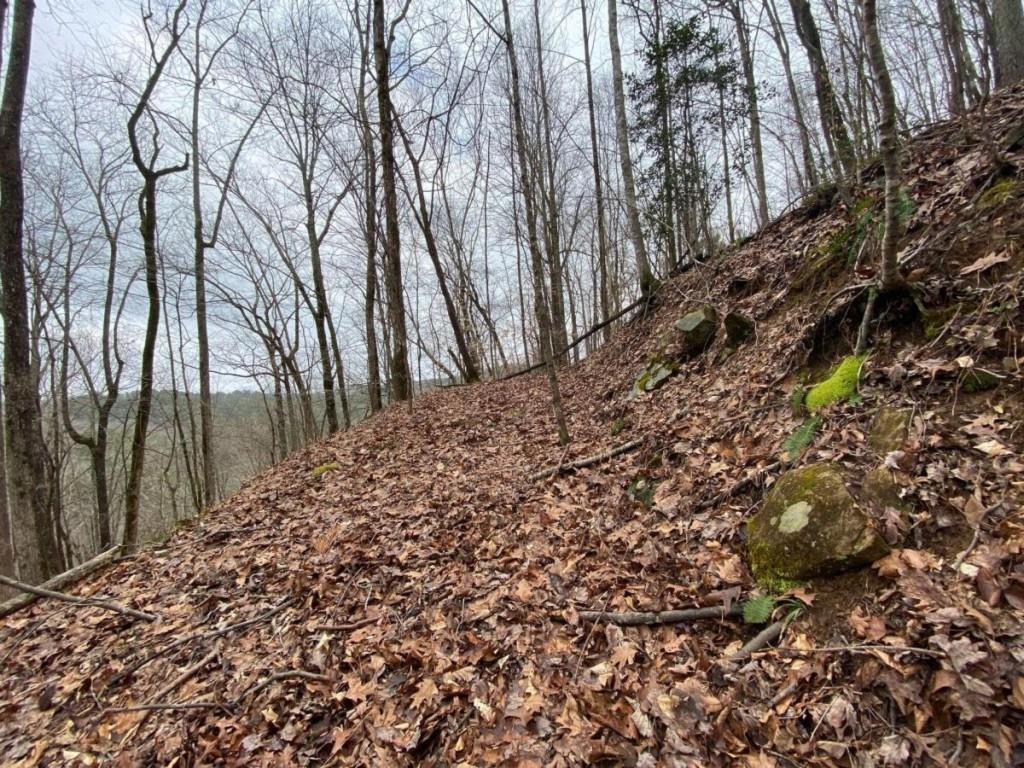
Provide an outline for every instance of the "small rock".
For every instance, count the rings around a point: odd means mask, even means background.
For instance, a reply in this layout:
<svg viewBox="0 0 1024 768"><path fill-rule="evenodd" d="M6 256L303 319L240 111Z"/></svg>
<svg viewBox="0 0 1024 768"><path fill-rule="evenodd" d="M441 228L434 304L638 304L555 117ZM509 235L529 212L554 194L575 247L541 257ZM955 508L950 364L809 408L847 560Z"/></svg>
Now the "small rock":
<svg viewBox="0 0 1024 768"><path fill-rule="evenodd" d="M782 476L771 490L761 509L747 524L748 544L751 567L758 580L793 579L802 580L839 573L866 565L883 556L890 549L882 537L871 527L869 520L849 492L835 464L816 464L789 471Z"/></svg>
<svg viewBox="0 0 1024 768"><path fill-rule="evenodd" d="M679 357L684 358L699 354L709 346L715 335L718 317L717 312L713 306L705 305L699 309L688 313L674 324L674 328L677 332L674 344Z"/></svg>
<svg viewBox="0 0 1024 768"><path fill-rule="evenodd" d="M755 324L753 320L738 312L729 312L724 319L724 325L729 347L736 347L746 342L753 334L755 330Z"/></svg>
<svg viewBox="0 0 1024 768"><path fill-rule="evenodd" d="M883 455L902 449L907 439L912 413L910 409L900 409L888 407L883 407L878 410L869 429L868 444L876 453Z"/></svg>

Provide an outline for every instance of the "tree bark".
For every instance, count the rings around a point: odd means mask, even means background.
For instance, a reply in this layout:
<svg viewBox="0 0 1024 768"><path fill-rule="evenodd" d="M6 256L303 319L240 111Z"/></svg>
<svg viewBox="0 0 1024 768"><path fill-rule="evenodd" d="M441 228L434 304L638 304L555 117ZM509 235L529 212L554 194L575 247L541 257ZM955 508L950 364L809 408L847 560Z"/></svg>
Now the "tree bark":
<svg viewBox="0 0 1024 768"><path fill-rule="evenodd" d="M887 65L878 29L876 0L861 0L865 41L880 104L881 118L879 125L881 154L885 175L884 204L884 229L881 248L881 265L879 287L882 292L893 290L902 284L897 257L901 226L898 212L901 175L897 129L897 110L894 91Z"/></svg>
<svg viewBox="0 0 1024 768"><path fill-rule="evenodd" d="M1021 0L992 0L992 18L995 41L995 80L997 88L1007 87L1024 79L1024 13Z"/></svg>
<svg viewBox="0 0 1024 768"><path fill-rule="evenodd" d="M759 226L765 226L769 221L769 214L761 132L761 126L756 77L752 52L742 5L740 0L734 0L727 5L735 23L738 44L749 110L748 119L757 203Z"/></svg>
<svg viewBox="0 0 1024 768"><path fill-rule="evenodd" d="M654 290L654 278L644 242L636 196L634 173L630 152L622 70L617 21L617 0L608 0L609 41L611 52L614 102L616 121L616 131L630 234L636 258L638 276L642 295L648 295Z"/></svg>
<svg viewBox="0 0 1024 768"><path fill-rule="evenodd" d="M806 52L812 71L823 131L837 177L844 175L852 178L856 172L856 155L832 83L824 57L820 37L808 0L789 0L798 35Z"/></svg>
<svg viewBox="0 0 1024 768"><path fill-rule="evenodd" d="M381 153L381 164L385 211L385 236L384 240L385 266L384 279L388 302L388 316L391 329L391 360L390 371L391 401L412 400L412 384L408 358L408 347L400 256L400 240L391 98L390 93L390 48L394 32L385 40L384 0L373 0L373 31Z"/></svg>
<svg viewBox="0 0 1024 768"><path fill-rule="evenodd" d="M4 387L6 395L5 428L7 439L11 524L19 575L24 581L38 582L56 573L61 559L53 528L46 449L43 438L40 400L30 346L29 320L23 247L24 193L21 151L21 132L30 56L34 0L15 0L6 77L0 112L0 276L2 281L4 336Z"/></svg>
<svg viewBox="0 0 1024 768"><path fill-rule="evenodd" d="M595 199L597 224L598 246L599 295L600 301L601 321L606 321L611 315L611 307L608 270L608 238L606 230L603 186L601 173L595 109L588 22L586 0L580 0L586 81L588 114L591 146L591 161L594 177ZM606 344L611 338L611 324L604 326L603 339Z"/></svg>

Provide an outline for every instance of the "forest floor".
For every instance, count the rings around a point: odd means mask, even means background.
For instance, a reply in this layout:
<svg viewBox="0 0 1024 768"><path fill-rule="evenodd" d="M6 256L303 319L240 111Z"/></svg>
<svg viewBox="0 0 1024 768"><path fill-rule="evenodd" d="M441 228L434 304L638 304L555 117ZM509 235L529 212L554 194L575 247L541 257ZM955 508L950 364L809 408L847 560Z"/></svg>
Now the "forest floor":
<svg viewBox="0 0 1024 768"><path fill-rule="evenodd" d="M161 617L150 623L99 609L43 600L0 621L0 751L5 765L518 765L753 766L1024 765L1024 400L1020 377L1024 249L1024 88L993 98L984 115L931 127L907 144L907 228L901 250L928 323L905 300L884 306L856 401L825 410L820 431L797 462L836 461L855 474L884 464L902 487L904 512L878 520L897 547L874 567L798 587L789 594L809 606L775 645L737 662L729 656L761 629L731 618L652 627L622 627L580 620L580 609L658 610L734 602L758 591L747 565L744 524L789 461L782 443L800 424L789 399L803 372L818 377L853 347L864 292L841 290L871 278L867 268L853 266L863 234L876 231L881 169L869 168L852 213L839 204L802 206L720 258L663 284L656 305L618 329L611 343L559 375L573 443L559 447L542 374L440 390L384 412L283 462L165 542L89 577L71 590L77 595L101 595ZM723 360L721 337L656 391L629 397L660 336L684 311L706 302L756 319L756 337ZM876 456L865 438L881 405L913 408L912 434L902 450ZM587 468L531 481L532 473L632 441L639 447ZM981 370L992 372L998 386L970 394L964 384Z"/></svg>

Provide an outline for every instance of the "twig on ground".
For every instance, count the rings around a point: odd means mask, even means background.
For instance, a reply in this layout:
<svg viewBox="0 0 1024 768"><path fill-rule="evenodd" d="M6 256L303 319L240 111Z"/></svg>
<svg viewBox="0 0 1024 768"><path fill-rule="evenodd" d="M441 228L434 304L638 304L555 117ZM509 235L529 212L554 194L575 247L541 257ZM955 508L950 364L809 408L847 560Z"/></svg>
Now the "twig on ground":
<svg viewBox="0 0 1024 768"><path fill-rule="evenodd" d="M377 623L383 617L379 616L373 616L343 624L330 625L332 624L319 625L313 626L313 631L344 632L353 631Z"/></svg>
<svg viewBox="0 0 1024 768"><path fill-rule="evenodd" d="M140 711L181 710L198 709L222 709L226 714L230 714L231 710L223 704L217 702L205 701L190 702L173 703L161 702L121 707L108 708L104 710L104 714L133 712Z"/></svg>
<svg viewBox="0 0 1024 768"><path fill-rule="evenodd" d="M252 696L254 697L266 688L275 682L286 679L295 678L299 678L321 682L329 682L330 678L323 674L311 672L303 670L296 669L281 672L271 675L259 683L252 686L239 695L235 702L236 707L240 705L247 697Z"/></svg>
<svg viewBox="0 0 1024 768"><path fill-rule="evenodd" d="M559 465L540 470L530 475L530 480L534 481L563 472L587 467L601 462L632 450L643 444L644 440L639 438L603 452L571 462L567 464L559 463Z"/></svg>
<svg viewBox="0 0 1024 768"><path fill-rule="evenodd" d="M954 572L958 572L961 566L966 560L977 546L980 540L981 528L982 523L989 513L998 508L1003 502L997 502L997 503L983 510L975 526L972 538L966 549L961 552L952 564L952 568Z"/></svg>
<svg viewBox="0 0 1024 768"><path fill-rule="evenodd" d="M852 653L869 653L873 651L880 651L892 653L915 653L939 658L946 657L946 653L941 651L918 647L908 646L894 646L879 644L866 644L862 645L832 646L805 648L778 648L773 650L784 655L797 655L819 653L837 653L841 652Z"/></svg>
<svg viewBox="0 0 1024 768"><path fill-rule="evenodd" d="M293 597L286 597L269 610L253 618L222 628L193 634L180 639L153 653L133 666L125 669L110 679L104 686L104 690L108 690L119 681L133 674L143 667L160 657L176 650L192 642L210 640L269 620L293 603Z"/></svg>
<svg viewBox="0 0 1024 768"><path fill-rule="evenodd" d="M727 610L722 606L718 606L672 610L656 612L616 612L594 611L579 611L578 615L582 621L595 622L601 621L622 626L635 626L669 624L704 619L720 619L740 617L743 612L739 605L734 605Z"/></svg>
<svg viewBox="0 0 1024 768"><path fill-rule="evenodd" d="M789 617L775 622L764 629L748 642L737 652L730 657L729 661L737 661L745 659L755 652L761 650L770 643L780 637L789 623Z"/></svg>
<svg viewBox="0 0 1024 768"><path fill-rule="evenodd" d="M731 486L710 499L706 499L700 502L694 507L694 511L701 511L717 505L729 499L745 490L752 485L759 481L767 474L779 468L780 462L776 461L755 472L740 480Z"/></svg>
<svg viewBox="0 0 1024 768"><path fill-rule="evenodd" d="M60 590L78 581L107 564L115 560L121 547L114 547L58 575L39 585L38 588L52 590ZM10 599L0 605L0 618L8 615L36 601L41 596L35 593L26 592Z"/></svg>
<svg viewBox="0 0 1024 768"><path fill-rule="evenodd" d="M0 575L0 583L39 597L51 598L78 605L97 607L134 618L149 621L157 621L159 616L123 606L109 599L79 597L28 584Z"/></svg>

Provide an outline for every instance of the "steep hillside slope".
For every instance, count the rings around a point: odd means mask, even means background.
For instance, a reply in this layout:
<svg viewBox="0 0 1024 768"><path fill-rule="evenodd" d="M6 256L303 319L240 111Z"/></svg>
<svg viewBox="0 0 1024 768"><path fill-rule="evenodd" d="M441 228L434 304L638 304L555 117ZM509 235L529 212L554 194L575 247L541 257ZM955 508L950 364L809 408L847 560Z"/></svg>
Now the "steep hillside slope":
<svg viewBox="0 0 1024 768"><path fill-rule="evenodd" d="M1012 765L1024 762L1024 546L1020 295L1024 271L1024 89L1002 95L964 124L935 125L907 147L907 228L902 251L921 308L907 298L882 306L857 400L823 409L819 430L800 457L783 455L783 443L801 423L789 400L802 375L813 382L850 350L857 332L868 274L880 171L870 171L850 213L838 201L808 201L731 254L666 282L655 306L620 329L610 344L561 376L573 444L558 446L541 375L439 391L385 413L282 463L172 539L77 585L76 595L103 595L161 616L158 622L133 621L102 609L44 601L0 621L0 753L12 765L562 765ZM878 515L878 525L898 546L874 567L795 588L810 609L789 626L777 647L736 662L728 657L759 630L732 619L653 627L620 627L580 620L579 609L652 610L719 604L757 590L748 570L744 523L789 462L835 461L856 475L884 465L903 497ZM687 310L705 303L755 319L756 336L727 356L722 336L653 392L629 396L665 330ZM911 434L899 450L875 453L866 438L881 406L912 408ZM537 469L571 462L634 440L638 447L578 471L531 480Z"/></svg>

